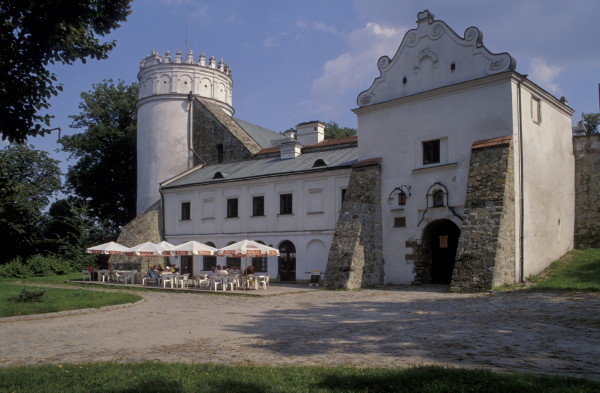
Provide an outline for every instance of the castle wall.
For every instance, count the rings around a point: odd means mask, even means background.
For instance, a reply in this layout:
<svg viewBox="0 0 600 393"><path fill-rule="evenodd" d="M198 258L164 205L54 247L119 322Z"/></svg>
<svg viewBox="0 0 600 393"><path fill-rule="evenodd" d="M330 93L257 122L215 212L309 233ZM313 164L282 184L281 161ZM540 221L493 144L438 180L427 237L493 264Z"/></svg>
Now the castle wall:
<svg viewBox="0 0 600 393"><path fill-rule="evenodd" d="M328 258L326 274L324 280L324 286L331 288L360 289L362 287L378 286L384 284L383 253L383 236L381 222L381 169L378 162L373 161L362 167L358 162L352 171L344 202L338 220Z"/></svg>
<svg viewBox="0 0 600 393"><path fill-rule="evenodd" d="M575 160L575 205L575 247L579 249L590 248L600 248L600 170L600 135L590 135L573 137Z"/></svg>
<svg viewBox="0 0 600 393"><path fill-rule="evenodd" d="M515 283L515 218L513 160L513 149L509 138L504 138L504 144L472 149L464 216L455 265L450 286L453 292L478 292L491 290L495 286L506 283Z"/></svg>

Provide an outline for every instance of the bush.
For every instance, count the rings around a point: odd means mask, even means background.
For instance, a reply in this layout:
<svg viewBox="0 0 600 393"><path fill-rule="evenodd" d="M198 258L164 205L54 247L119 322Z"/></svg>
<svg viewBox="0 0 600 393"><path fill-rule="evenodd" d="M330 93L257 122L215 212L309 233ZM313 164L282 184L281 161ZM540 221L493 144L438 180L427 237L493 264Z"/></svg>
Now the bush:
<svg viewBox="0 0 600 393"><path fill-rule="evenodd" d="M11 261L3 265L0 265L0 278L27 278L33 276L33 272L31 270L27 265L23 264L21 257L16 257Z"/></svg>
<svg viewBox="0 0 600 393"><path fill-rule="evenodd" d="M39 254L31 257L27 260L27 266L33 273L33 275L38 276L63 275L73 271L73 269L69 262L57 256L44 256Z"/></svg>
<svg viewBox="0 0 600 393"><path fill-rule="evenodd" d="M46 298L44 298L46 291L42 290L28 289L24 287L19 294L14 295L9 297L9 300L15 302L25 302L29 303L34 302L44 302Z"/></svg>

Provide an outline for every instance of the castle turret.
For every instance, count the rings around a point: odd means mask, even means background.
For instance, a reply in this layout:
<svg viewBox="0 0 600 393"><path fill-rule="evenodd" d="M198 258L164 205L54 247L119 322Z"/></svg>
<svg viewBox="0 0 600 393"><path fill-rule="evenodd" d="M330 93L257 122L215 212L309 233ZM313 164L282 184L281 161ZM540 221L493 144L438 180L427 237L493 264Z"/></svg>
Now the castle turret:
<svg viewBox="0 0 600 393"><path fill-rule="evenodd" d="M138 103L137 138L137 214L142 213L160 199L159 188L160 183L190 168L193 161L191 148L192 144L190 124L192 123L191 100L195 95L212 101L223 109L228 115L233 115L232 98L232 89L233 83L229 66L221 60L217 63L213 56L208 64L203 53L195 63L192 50L185 58L179 50L173 59L168 51L161 57L154 49L150 55L141 61L138 76L140 91Z"/></svg>

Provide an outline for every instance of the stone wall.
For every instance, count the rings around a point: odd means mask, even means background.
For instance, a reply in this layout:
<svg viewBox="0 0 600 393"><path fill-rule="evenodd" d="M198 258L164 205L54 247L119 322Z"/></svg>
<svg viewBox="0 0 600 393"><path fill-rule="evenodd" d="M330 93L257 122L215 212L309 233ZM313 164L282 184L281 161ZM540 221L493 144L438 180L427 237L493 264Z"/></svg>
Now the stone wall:
<svg viewBox="0 0 600 393"><path fill-rule="evenodd" d="M383 250L383 237L381 219L381 170L378 158L357 163L353 168L330 249L324 282L324 286L330 288L359 289L363 287L370 287L383 285L384 281Z"/></svg>
<svg viewBox="0 0 600 393"><path fill-rule="evenodd" d="M214 164L219 163L219 153L217 145L222 145L222 162L236 162L251 159L254 153L258 152L261 148L241 127L216 104L212 103L208 100L196 98L194 102L193 111L193 147L194 151L197 155L194 156L194 165L203 164Z"/></svg>
<svg viewBox="0 0 600 393"><path fill-rule="evenodd" d="M457 253L457 257L450 286L452 292L479 292L491 290L493 286L515 282L515 221L513 150L510 137L496 139L491 143L476 144L472 147L470 167L464 216Z"/></svg>
<svg viewBox="0 0 600 393"><path fill-rule="evenodd" d="M573 138L575 162L575 247L579 249L588 248L600 248L600 135L590 135L588 136L577 136Z"/></svg>
<svg viewBox="0 0 600 393"><path fill-rule="evenodd" d="M135 218L123 228L118 238L117 243L130 247L149 241L156 243L162 242L162 213L161 204L160 200L143 213ZM165 264L165 258L161 257L141 257L114 255L110 257L109 262L114 267L134 264L138 270L146 272L148 269L148 265Z"/></svg>

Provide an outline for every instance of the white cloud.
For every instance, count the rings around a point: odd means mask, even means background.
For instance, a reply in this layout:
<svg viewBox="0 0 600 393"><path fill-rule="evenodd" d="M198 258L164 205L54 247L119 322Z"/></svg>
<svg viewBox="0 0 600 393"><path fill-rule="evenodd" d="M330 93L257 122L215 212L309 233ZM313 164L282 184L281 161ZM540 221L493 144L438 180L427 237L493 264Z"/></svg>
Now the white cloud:
<svg viewBox="0 0 600 393"><path fill-rule="evenodd" d="M347 38L350 46L350 50L324 63L322 75L312 83L313 106L317 108L321 115L330 118L337 116L343 111L347 111L349 105L353 105L356 97L360 91L366 90L371 84L374 78L378 76L377 61L382 55L388 55L391 59L399 46L403 36L407 29L391 27L376 23L367 23L365 27L352 31Z"/></svg>
<svg viewBox="0 0 600 393"><path fill-rule="evenodd" d="M563 69L563 67L550 65L542 58L533 58L530 63L530 71L529 78L537 84L554 94L562 94L561 90L556 81L560 73Z"/></svg>
<svg viewBox="0 0 600 393"><path fill-rule="evenodd" d="M280 47L280 43L278 42L276 38L272 37L268 37L263 41L263 45L268 48L275 48Z"/></svg>

